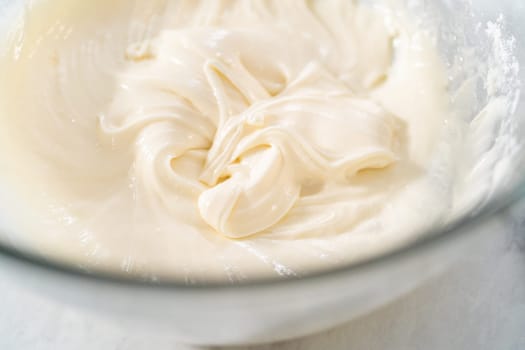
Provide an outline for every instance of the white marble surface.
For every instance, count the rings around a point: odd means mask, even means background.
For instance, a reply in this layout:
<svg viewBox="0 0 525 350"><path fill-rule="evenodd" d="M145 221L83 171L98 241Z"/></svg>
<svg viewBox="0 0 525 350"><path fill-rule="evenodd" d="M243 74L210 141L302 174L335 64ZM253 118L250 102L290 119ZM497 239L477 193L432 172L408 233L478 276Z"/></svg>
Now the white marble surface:
<svg viewBox="0 0 525 350"><path fill-rule="evenodd" d="M369 315L325 333L283 343L249 348L253 350L332 349L402 350L409 349L435 349L518 350L525 349L525 225L519 217L525 212L525 205L514 209L514 215L503 216L500 223L501 231L494 234L492 242L488 242L483 254L475 256L467 255L445 274L392 304ZM180 344L173 340L147 337L129 333L113 324L102 323L71 308L60 305L0 281L0 349L35 349L40 350L83 349L146 349L165 350L170 349L195 350L200 348Z"/></svg>

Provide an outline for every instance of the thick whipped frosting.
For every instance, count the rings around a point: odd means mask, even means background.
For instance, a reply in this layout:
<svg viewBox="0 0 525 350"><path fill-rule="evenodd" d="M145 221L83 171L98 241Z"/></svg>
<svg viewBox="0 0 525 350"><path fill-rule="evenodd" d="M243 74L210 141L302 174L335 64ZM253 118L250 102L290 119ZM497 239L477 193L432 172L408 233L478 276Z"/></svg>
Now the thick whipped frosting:
<svg viewBox="0 0 525 350"><path fill-rule="evenodd" d="M434 156L448 117L444 75L430 38L410 25L401 11L344 0L294 1L46 1L30 5L11 35L9 50L1 60L1 126L0 157L4 178L24 205L32 223L19 223L29 235L24 239L46 255L72 260L87 267L116 269L153 276L162 275L182 276L188 279L213 278L245 279L255 274L293 275L361 258L399 243L440 218L448 204L445 188L448 165ZM432 207L431 214L420 210Z"/></svg>

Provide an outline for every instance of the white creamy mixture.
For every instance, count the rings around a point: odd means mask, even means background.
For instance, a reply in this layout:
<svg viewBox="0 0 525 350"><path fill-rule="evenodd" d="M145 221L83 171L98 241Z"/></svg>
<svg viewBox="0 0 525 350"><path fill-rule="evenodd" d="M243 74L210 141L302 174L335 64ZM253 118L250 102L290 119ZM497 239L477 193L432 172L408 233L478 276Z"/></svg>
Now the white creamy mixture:
<svg viewBox="0 0 525 350"><path fill-rule="evenodd" d="M88 268L118 270L145 276L175 276L191 282L202 278L238 280L263 275L300 275L313 270L355 261L400 244L443 218L450 204L451 147L441 147L451 121L446 86L446 77L430 35L412 25L404 10L343 0L163 1L95 1L43 0L32 2L8 39L9 48L0 61L0 168L3 182L16 194L18 205L13 204L12 215L17 234L10 237L15 244L27 245L50 257L71 261Z"/></svg>

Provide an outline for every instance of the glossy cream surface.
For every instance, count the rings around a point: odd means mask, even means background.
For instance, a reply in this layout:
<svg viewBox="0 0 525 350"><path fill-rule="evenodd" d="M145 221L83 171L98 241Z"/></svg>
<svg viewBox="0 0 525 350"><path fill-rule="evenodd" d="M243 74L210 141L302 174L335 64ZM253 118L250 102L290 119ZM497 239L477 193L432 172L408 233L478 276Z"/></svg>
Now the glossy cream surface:
<svg viewBox="0 0 525 350"><path fill-rule="evenodd" d="M31 2L11 30L0 64L0 158L1 179L18 203L11 208L12 225L19 233L8 236L14 244L27 245L46 256L75 263L89 269L106 269L155 278L169 277L184 278L188 283L203 279L241 280L253 277L302 275L314 270L358 260L398 245L443 218L449 205L450 149L444 142L450 120L445 76L430 35L413 25L404 8L342 0L239 1L122 1L89 1L44 0Z"/></svg>

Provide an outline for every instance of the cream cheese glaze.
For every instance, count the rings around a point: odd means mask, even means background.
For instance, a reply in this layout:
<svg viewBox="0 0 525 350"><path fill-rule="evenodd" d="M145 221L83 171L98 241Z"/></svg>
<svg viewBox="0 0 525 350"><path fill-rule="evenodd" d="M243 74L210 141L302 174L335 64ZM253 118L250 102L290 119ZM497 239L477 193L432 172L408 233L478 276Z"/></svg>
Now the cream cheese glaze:
<svg viewBox="0 0 525 350"><path fill-rule="evenodd" d="M1 161L4 177L25 204L35 226L20 223L30 235L26 240L46 255L74 261L88 267L117 269L152 276L182 276L189 280L205 278L243 279L262 274L293 275L362 258L403 241L441 217L449 204L445 190L448 166L434 156L449 116L445 87L445 77L430 38L410 24L403 11L344 0L250 1L92 1L49 0L32 3L10 38L10 49L2 59L2 122ZM417 212L422 205L434 207L432 213ZM435 176L434 168L440 169L442 176Z"/></svg>

